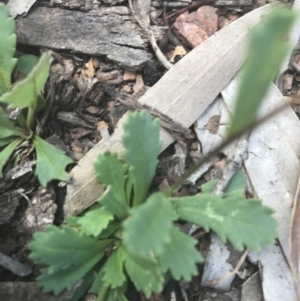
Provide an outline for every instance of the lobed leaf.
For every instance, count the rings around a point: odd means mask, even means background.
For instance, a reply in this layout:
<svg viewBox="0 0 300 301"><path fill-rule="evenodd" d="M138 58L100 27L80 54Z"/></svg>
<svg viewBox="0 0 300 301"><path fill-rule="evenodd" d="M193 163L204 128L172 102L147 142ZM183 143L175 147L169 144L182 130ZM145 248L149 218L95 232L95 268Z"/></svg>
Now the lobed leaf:
<svg viewBox="0 0 300 301"><path fill-rule="evenodd" d="M0 178L4 177L3 176L2 170L5 164L15 149L23 140L22 138L18 138L12 142L3 149L0 153Z"/></svg>
<svg viewBox="0 0 300 301"><path fill-rule="evenodd" d="M95 278L94 274L95 272L92 268L83 278L81 283L75 290L72 296L68 301L79 301L85 294L88 290L92 284Z"/></svg>
<svg viewBox="0 0 300 301"><path fill-rule="evenodd" d="M99 238L103 239L106 238L112 237L120 228L120 224L116 222L112 221L113 222L110 222L108 226L102 231L98 237Z"/></svg>
<svg viewBox="0 0 300 301"><path fill-rule="evenodd" d="M4 94L0 98L0 102L5 102L9 104L8 108L20 108L35 107L37 103L37 99L45 84L49 75L50 66L52 61L51 55L50 51L42 55L38 63L32 70L26 78L18 82L14 85L10 91Z"/></svg>
<svg viewBox="0 0 300 301"><path fill-rule="evenodd" d="M17 127L15 127L13 123L9 118L4 112L2 108L0 106L0 139L5 138L7 138L11 136L21 136L23 131L21 128Z"/></svg>
<svg viewBox="0 0 300 301"><path fill-rule="evenodd" d="M124 126L124 134L122 139L125 149L123 155L123 157L129 165L129 174L132 179L134 186L133 188L134 192L134 199L133 204L136 206L144 202L148 192L151 183L155 173L156 167L158 163L158 156L163 143L159 141L160 120L156 119L152 120L151 115L146 111L132 113L125 123Z"/></svg>
<svg viewBox="0 0 300 301"><path fill-rule="evenodd" d="M227 238L237 250L242 250L245 246L251 250L255 251L259 251L262 245L273 244L277 234L276 228L277 224L276 220L272 217L273 211L271 208L263 206L260 200L254 199L246 200L238 184L235 191L233 189L223 198L205 193L194 196L178 198L172 198L174 207L180 218L202 226L207 231L212 228L224 243Z"/></svg>
<svg viewBox="0 0 300 301"><path fill-rule="evenodd" d="M109 286L114 289L115 288L122 286L126 280L126 277L123 270L123 264L125 259L124 250L121 248L119 248L111 254L106 262L104 268L103 266L104 271L104 275L103 280L105 286Z"/></svg>
<svg viewBox="0 0 300 301"><path fill-rule="evenodd" d="M19 57L15 70L14 74L17 81L19 81L23 79L29 75L30 73L38 63L39 62L39 58L37 56L29 54L24 54ZM45 100L41 94L39 94L37 98L37 103L35 111L36 115L46 104Z"/></svg>
<svg viewBox="0 0 300 301"><path fill-rule="evenodd" d="M94 280L92 285L88 291L90 293L98 294L101 288L104 287L103 276L104 278L104 273L103 266L101 269Z"/></svg>
<svg viewBox="0 0 300 301"><path fill-rule="evenodd" d="M85 215L76 219L76 223L80 225L81 229L88 235L93 235L91 236L97 237L102 231L103 230L107 228L110 221L114 218L112 214L104 209L103 207L99 206L96 208L94 208L86 213L85 214Z"/></svg>
<svg viewBox="0 0 300 301"><path fill-rule="evenodd" d="M46 187L48 182L54 179L62 180L65 181L69 180L69 174L65 170L67 165L73 162L73 160L67 156L66 156L64 152L39 137L40 136L34 135L33 142L36 150L37 156L37 160L35 173L37 176L42 187Z"/></svg>
<svg viewBox="0 0 300 301"><path fill-rule="evenodd" d="M137 253L141 255L148 255L152 252L159 254L163 249L164 245L170 240L170 233L172 225L173 213L173 209L170 200L161 193L158 193L151 195L145 204L141 205L137 208L132 209L131 215L124 223L124 232L123 237L124 243L133 253Z"/></svg>
<svg viewBox="0 0 300 301"><path fill-rule="evenodd" d="M124 198L123 198L116 192L112 186L109 186L108 188L98 201L104 208L112 214L122 219L127 216L129 208Z"/></svg>
<svg viewBox="0 0 300 301"><path fill-rule="evenodd" d="M102 183L106 187L111 186L114 190L122 199L126 200L125 191L125 186L126 174L128 166L121 161L116 153L107 152L98 156L97 162L94 165L97 180Z"/></svg>
<svg viewBox="0 0 300 301"><path fill-rule="evenodd" d="M0 3L0 59L0 96L8 90L11 85L11 78L12 72L17 62L17 59L13 58L15 53L16 44L17 38L15 32L14 34L15 28L15 24L14 19L9 16L8 10L5 4Z"/></svg>
<svg viewBox="0 0 300 301"><path fill-rule="evenodd" d="M46 227L45 232L34 233L34 239L28 246L31 251L30 258L37 264L47 265L48 267L43 269L41 274L38 278L38 283L43 287L45 292L53 291L56 295L66 288L71 289L75 282L85 276L88 271L102 258L106 249L112 242L112 240L98 240L77 232L73 229L67 226L65 226L60 229L51 225Z"/></svg>
<svg viewBox="0 0 300 301"><path fill-rule="evenodd" d="M195 239L183 233L178 229L176 227L172 227L171 232L171 238L169 242L164 246L162 253L158 255L158 259L162 269L164 273L170 270L172 275L174 279L178 280L182 278L187 281L190 281L192 276L196 276L198 271L196 264L204 261L204 260L200 253L196 250L195 245L198 242Z"/></svg>
<svg viewBox="0 0 300 301"><path fill-rule="evenodd" d="M251 30L250 35L250 42L248 55L245 63L237 97L235 109L228 132L229 136L234 134L254 121L257 112L260 105L283 61L289 52L290 46L285 42L289 31L296 18L296 14L288 9L282 8L278 8L269 13L262 21Z"/></svg>
<svg viewBox="0 0 300 301"><path fill-rule="evenodd" d="M15 70L15 77L18 79L22 79L29 75L30 73L37 64L38 64L39 60L37 56L29 54L24 54L19 57Z"/></svg>
<svg viewBox="0 0 300 301"><path fill-rule="evenodd" d="M163 275L160 267L156 259L149 257L140 257L136 255L131 254L128 250L124 250L125 262L125 268L128 274L135 286L137 290L142 291L148 299L153 292L161 292L164 281Z"/></svg>

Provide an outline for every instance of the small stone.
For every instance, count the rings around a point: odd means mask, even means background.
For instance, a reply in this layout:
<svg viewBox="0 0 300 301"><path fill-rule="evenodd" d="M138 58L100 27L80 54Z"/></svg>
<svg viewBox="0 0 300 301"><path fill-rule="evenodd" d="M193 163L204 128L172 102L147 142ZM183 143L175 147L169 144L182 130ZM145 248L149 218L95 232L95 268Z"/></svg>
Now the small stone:
<svg viewBox="0 0 300 301"><path fill-rule="evenodd" d="M176 20L172 27L174 34L184 43L193 48L197 46L203 42L211 36L217 31L218 27L218 14L217 16L218 9L210 6L201 6L197 11L190 14L186 12L180 15Z"/></svg>
<svg viewBox="0 0 300 301"><path fill-rule="evenodd" d="M136 73L134 72L130 72L132 71L125 70L124 74L123 75L123 81L131 81L135 80L136 76Z"/></svg>
<svg viewBox="0 0 300 301"><path fill-rule="evenodd" d="M125 84L122 88L125 92L130 93L132 92L132 86L126 85Z"/></svg>
<svg viewBox="0 0 300 301"><path fill-rule="evenodd" d="M96 106L91 105L85 108L85 110L89 112L91 114L98 114L101 110L100 108Z"/></svg>
<svg viewBox="0 0 300 301"><path fill-rule="evenodd" d="M71 145L71 148L73 152L77 153L81 153L83 152L83 148L81 144L78 140L74 140Z"/></svg>

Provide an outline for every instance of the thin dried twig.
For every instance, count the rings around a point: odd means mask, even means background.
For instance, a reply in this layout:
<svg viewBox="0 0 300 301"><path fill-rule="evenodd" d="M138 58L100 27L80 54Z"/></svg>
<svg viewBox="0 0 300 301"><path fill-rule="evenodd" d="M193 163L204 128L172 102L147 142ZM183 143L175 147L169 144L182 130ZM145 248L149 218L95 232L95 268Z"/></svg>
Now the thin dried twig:
<svg viewBox="0 0 300 301"><path fill-rule="evenodd" d="M173 65L169 62L161 51L156 42L156 40L152 30L151 29L149 23L150 23L149 16L151 0L129 0L129 6L132 13L136 21L147 34L148 38L157 57L166 69L171 69Z"/></svg>
<svg viewBox="0 0 300 301"><path fill-rule="evenodd" d="M221 277L207 282L206 284L210 286L213 286L220 282L237 273L241 266L244 262L248 254L248 250L245 250L236 266L233 270L229 271L224 275Z"/></svg>

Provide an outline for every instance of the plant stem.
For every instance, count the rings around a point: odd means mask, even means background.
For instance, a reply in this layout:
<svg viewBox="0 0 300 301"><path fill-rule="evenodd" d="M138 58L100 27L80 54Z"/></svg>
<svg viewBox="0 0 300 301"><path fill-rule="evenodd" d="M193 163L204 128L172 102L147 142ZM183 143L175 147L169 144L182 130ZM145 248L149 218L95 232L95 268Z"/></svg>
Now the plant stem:
<svg viewBox="0 0 300 301"><path fill-rule="evenodd" d="M26 123L28 130L31 130L33 125L34 118L35 108L36 108L36 104L34 104L28 108L28 111Z"/></svg>
<svg viewBox="0 0 300 301"><path fill-rule="evenodd" d="M167 196L171 196L172 192L179 188L188 178L206 162L210 160L213 157L217 155L227 146L235 140L244 134L248 131L250 131L256 127L260 125L266 121L270 118L276 115L288 107L288 103L284 103L284 104L278 107L273 110L268 114L257 121L255 120L251 123L245 127L241 129L232 135L227 138L224 142L209 153L203 157L193 166L189 169L167 190L163 193Z"/></svg>
<svg viewBox="0 0 300 301"><path fill-rule="evenodd" d="M109 288L110 287L102 286L99 291L96 301L104 301Z"/></svg>

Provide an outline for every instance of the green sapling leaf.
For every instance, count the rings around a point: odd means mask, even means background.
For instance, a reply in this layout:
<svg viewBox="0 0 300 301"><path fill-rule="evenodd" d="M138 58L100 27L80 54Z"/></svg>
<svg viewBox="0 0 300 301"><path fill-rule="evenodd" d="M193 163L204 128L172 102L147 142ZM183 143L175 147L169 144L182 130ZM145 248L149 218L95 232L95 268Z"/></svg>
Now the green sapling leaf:
<svg viewBox="0 0 300 301"><path fill-rule="evenodd" d="M195 239L183 233L178 229L176 227L172 227L171 232L171 238L169 242L165 245L162 253L158 255L158 258L163 272L167 272L169 269L174 279L178 280L182 278L187 281L190 281L192 276L196 276L198 272L196 264L204 261L204 260L200 253L196 250L195 245L198 242Z"/></svg>
<svg viewBox="0 0 300 301"><path fill-rule="evenodd" d="M164 281L163 275L159 264L156 259L149 257L140 257L135 254L131 254L128 250L124 250L125 262L125 268L128 274L135 286L137 290L141 291L145 294L146 298L149 298L153 292L161 292Z"/></svg>
<svg viewBox="0 0 300 301"><path fill-rule="evenodd" d="M57 179L65 181L69 180L69 176L65 169L67 165L73 162L72 159L65 155L65 153L36 135L34 135L33 142L36 150L37 156L37 160L35 173L37 176L41 185L46 188L48 182L54 179Z"/></svg>
<svg viewBox="0 0 300 301"><path fill-rule="evenodd" d="M124 125L124 135L122 139L125 149L123 155L123 157L129 165L129 174L132 178L134 186L134 199L133 204L136 206L144 202L148 192L151 183L155 173L156 167L158 163L158 156L163 143L159 139L160 120L155 118L153 121L151 116L147 111L133 112Z"/></svg>
<svg viewBox="0 0 300 301"><path fill-rule="evenodd" d="M96 237L101 233L103 229L106 229L110 221L114 218L112 214L99 205L97 208L94 208L86 213L85 214L84 216L77 218L76 223L80 225L81 229L88 235L91 235Z"/></svg>
<svg viewBox="0 0 300 301"><path fill-rule="evenodd" d="M174 208L177 212L180 218L202 226L207 231L212 228L224 243L228 239L237 250L242 250L245 246L250 250L255 251L259 251L262 245L273 244L277 234L276 228L277 224L276 220L272 217L273 211L271 208L263 206L260 200L254 199L245 199L244 192L239 185L243 182L237 181L227 194L225 193L224 198L204 193L194 196L178 198L172 198ZM239 173L235 176L241 177L243 173Z"/></svg>
<svg viewBox="0 0 300 301"><path fill-rule="evenodd" d="M108 188L98 201L104 208L112 214L115 215L121 219L125 218L128 214L128 210L129 208L124 198L121 197L115 190L112 186L109 186Z"/></svg>
<svg viewBox="0 0 300 301"><path fill-rule="evenodd" d="M90 293L98 294L101 288L104 287L103 276L104 278L104 271L103 266L100 271L96 277L92 285L88 291Z"/></svg>
<svg viewBox="0 0 300 301"><path fill-rule="evenodd" d="M128 300L124 294L120 289L116 289L116 294L119 301L128 301Z"/></svg>
<svg viewBox="0 0 300 301"><path fill-rule="evenodd" d="M250 31L250 39L249 52L244 67L237 97L235 110L232 118L228 134L229 136L234 134L254 121L257 112L260 105L283 61L289 52L290 46L285 42L289 31L296 18L296 13L291 10L281 7L272 11L257 25Z"/></svg>
<svg viewBox="0 0 300 301"><path fill-rule="evenodd" d="M45 292L53 291L57 295L66 288L70 290L76 281L79 280L86 275L97 262L102 258L107 247L112 244L113 240L98 240L75 231L75 230L67 226L60 228L51 225L46 227L45 232L39 232L34 234L34 239L28 246L31 251L31 253L29 257L37 263L48 266L42 270L41 276L38 277L38 284L43 287Z"/></svg>
<svg viewBox="0 0 300 301"><path fill-rule="evenodd" d="M38 64L39 60L39 59L37 56L29 54L24 54L19 57L15 70L15 75L16 79L23 79L28 76L34 67Z"/></svg>
<svg viewBox="0 0 300 301"><path fill-rule="evenodd" d="M125 258L124 250L122 248L118 248L117 250L112 253L105 264L104 268L103 266L104 271L104 275L103 280L105 286L109 286L112 288L116 288L122 286L125 281L126 281L126 277L123 270L123 265Z"/></svg>
<svg viewBox="0 0 300 301"><path fill-rule="evenodd" d="M94 273L95 275L95 271L92 269L83 277L82 282L75 290L72 297L67 301L79 301L85 294L91 286L95 278Z"/></svg>
<svg viewBox="0 0 300 301"><path fill-rule="evenodd" d="M127 163L125 164L119 159L117 154L108 151L103 154L99 155L97 161L94 165L97 180L101 182L105 187L111 186L114 190L122 199L126 200L125 191L125 187L126 173L128 169Z"/></svg>
<svg viewBox="0 0 300 301"><path fill-rule="evenodd" d="M127 203L125 190L126 174L128 168L127 164L125 164L119 159L117 153L106 152L99 156L97 161L94 166L96 173L96 177L104 186L108 188L102 196L99 201L104 207L108 211L120 218L124 218L127 214L129 208Z"/></svg>
<svg viewBox="0 0 300 301"><path fill-rule="evenodd" d="M39 58L37 56L29 54L25 54L19 57L19 58L14 72L16 80L21 80L28 76L30 73L39 62ZM35 111L35 113L37 113L46 105L46 101L45 100L41 94L39 94L37 99L37 103Z"/></svg>
<svg viewBox="0 0 300 301"><path fill-rule="evenodd" d="M18 127L15 127L13 123L4 112L2 108L0 106L0 139L2 138L6 138L12 136L21 136L24 130Z"/></svg>
<svg viewBox="0 0 300 301"><path fill-rule="evenodd" d="M0 147L2 147L9 144L14 140L17 138L12 136L10 137L4 138L0 138Z"/></svg>
<svg viewBox="0 0 300 301"><path fill-rule="evenodd" d="M37 99L45 84L49 75L50 66L52 61L51 55L50 51L42 55L38 63L24 80L16 83L10 91L4 94L0 98L0 102L5 102L9 104L9 108L18 108L36 107Z"/></svg>
<svg viewBox="0 0 300 301"><path fill-rule="evenodd" d="M3 176L2 170L5 164L15 149L23 140L22 138L18 138L5 147L0 153L0 178L4 177Z"/></svg>
<svg viewBox="0 0 300 301"><path fill-rule="evenodd" d="M164 246L170 239L170 233L172 225L172 220L174 215L172 205L169 199L165 197L162 193L155 193L149 197L149 199L142 205L131 210L131 215L124 223L124 243L133 253L137 253L141 255L148 255L154 252L158 254L163 251Z"/></svg>
<svg viewBox="0 0 300 301"><path fill-rule="evenodd" d="M17 62L17 59L13 58L15 53L16 42L17 38L14 32L15 30L15 24L14 19L9 16L8 10L5 4L0 3L0 61L0 96L8 90L11 85L11 78L12 72Z"/></svg>

